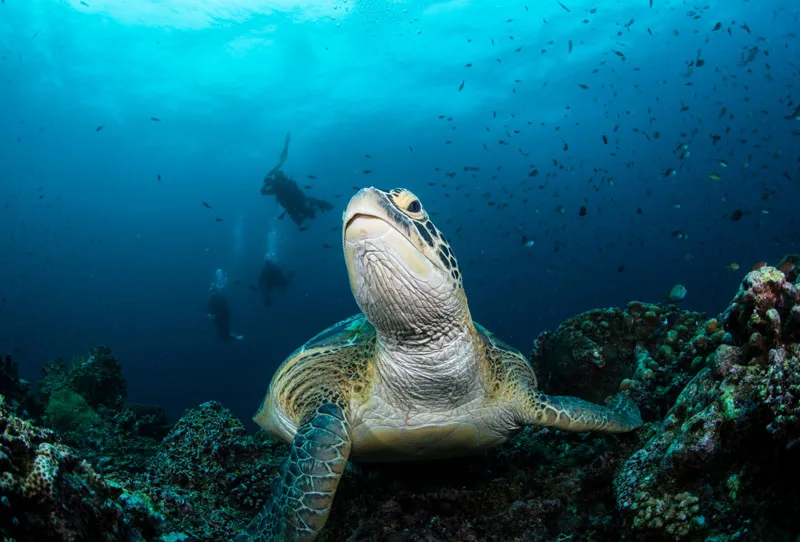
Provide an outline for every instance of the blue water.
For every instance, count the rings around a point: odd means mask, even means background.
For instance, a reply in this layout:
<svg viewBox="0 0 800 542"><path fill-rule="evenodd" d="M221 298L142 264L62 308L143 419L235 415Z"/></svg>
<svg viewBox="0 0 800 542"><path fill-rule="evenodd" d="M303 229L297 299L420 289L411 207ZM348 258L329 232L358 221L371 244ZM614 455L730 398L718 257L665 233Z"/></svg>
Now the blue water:
<svg viewBox="0 0 800 542"><path fill-rule="evenodd" d="M46 358L85 355L94 344L108 344L122 361L132 401L163 404L173 417L200 402L215 398L247 419L262 398L272 372L288 353L322 328L359 310L350 295L341 249L341 212L358 186L407 187L417 193L459 258L474 317L527 354L535 335L586 309L623 305L632 299L659 302L676 282L689 288L683 307L715 313L725 308L745 272L758 260L774 263L786 252L799 252L800 122L785 119L800 102L799 6L791 1L714 0L697 9L692 2L649 0L603 2L555 1L348 2L282 0L266 4L255 0L90 0L86 1L4 0L0 10L0 346L21 361L23 377L35 380ZM285 171L335 207L298 231L274 201L259 194L262 178L276 162L288 130L293 136ZM228 272L233 331L246 336L238 345L221 343L207 317L208 288L218 267ZM266 309L249 286L257 283L261 263L268 250L295 276L287 292ZM692 154L681 161L673 151L684 141ZM523 235L536 241L531 248L520 246ZM746 212L739 222L729 218L736 209ZM706 64L686 70L699 56Z"/></svg>

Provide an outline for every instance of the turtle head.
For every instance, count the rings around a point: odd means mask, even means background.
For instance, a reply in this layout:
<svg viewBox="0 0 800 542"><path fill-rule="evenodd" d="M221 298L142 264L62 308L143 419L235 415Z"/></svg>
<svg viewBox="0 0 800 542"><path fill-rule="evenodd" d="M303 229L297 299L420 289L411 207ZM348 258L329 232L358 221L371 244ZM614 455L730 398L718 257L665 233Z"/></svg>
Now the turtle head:
<svg viewBox="0 0 800 542"><path fill-rule="evenodd" d="M361 190L351 199L343 216L343 245L351 288L358 305L378 332L406 339L417 338L421 340L447 334L471 320L456 259L445 237L433 223L419 199L407 189L395 189L388 192L371 187Z"/></svg>

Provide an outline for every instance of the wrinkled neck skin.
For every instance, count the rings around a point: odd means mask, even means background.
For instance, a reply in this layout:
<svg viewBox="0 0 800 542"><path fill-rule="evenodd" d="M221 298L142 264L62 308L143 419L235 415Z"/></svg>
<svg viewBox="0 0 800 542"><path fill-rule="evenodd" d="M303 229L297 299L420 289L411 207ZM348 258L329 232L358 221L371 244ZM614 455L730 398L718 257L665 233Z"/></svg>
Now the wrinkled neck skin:
<svg viewBox="0 0 800 542"><path fill-rule="evenodd" d="M376 367L379 377L377 384L379 392L395 404L404 404L411 410L447 410L471 400L477 395L480 385L478 378L480 373L474 341L475 331L463 294L457 298L439 302L415 303L410 307L399 308L390 317L370 319L377 331L377 348Z"/></svg>

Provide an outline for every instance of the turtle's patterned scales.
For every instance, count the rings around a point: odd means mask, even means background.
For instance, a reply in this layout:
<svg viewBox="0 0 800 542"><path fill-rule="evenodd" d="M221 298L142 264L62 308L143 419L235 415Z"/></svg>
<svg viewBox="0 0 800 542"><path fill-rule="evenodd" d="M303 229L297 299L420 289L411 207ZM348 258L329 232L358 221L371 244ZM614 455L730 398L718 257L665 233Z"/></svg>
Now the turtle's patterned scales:
<svg viewBox="0 0 800 542"><path fill-rule="evenodd" d="M293 441L289 458L283 463L279 477L272 482L270 499L264 508L243 533L234 538L234 542L297 542L313 541L324 525L331 508L335 492L346 465L350 452L349 426L342 406L330 403L325 403L316 408L306 423L300 426Z"/></svg>
<svg viewBox="0 0 800 542"><path fill-rule="evenodd" d="M292 354L276 373L270 386L270 391L278 390L278 402L291 419L300 419L316 405L329 402L347 405L352 394L362 393L364 389L364 379L369 366L369 359L374 352L375 330L360 313L336 324L314 337Z"/></svg>

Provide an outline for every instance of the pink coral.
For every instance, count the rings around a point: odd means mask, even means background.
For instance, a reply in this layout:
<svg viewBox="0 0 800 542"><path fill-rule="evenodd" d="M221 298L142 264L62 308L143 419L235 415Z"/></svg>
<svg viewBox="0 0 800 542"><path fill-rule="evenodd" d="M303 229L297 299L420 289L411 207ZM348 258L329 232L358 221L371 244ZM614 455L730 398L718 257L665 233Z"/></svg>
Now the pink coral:
<svg viewBox="0 0 800 542"><path fill-rule="evenodd" d="M800 289L790 282L781 271L773 267L765 266L746 274L738 292L724 316L726 330L730 332L738 344L742 345L746 359L758 358L766 363L768 350L788 338L794 338L800 331L800 314L796 309L800 304Z"/></svg>

